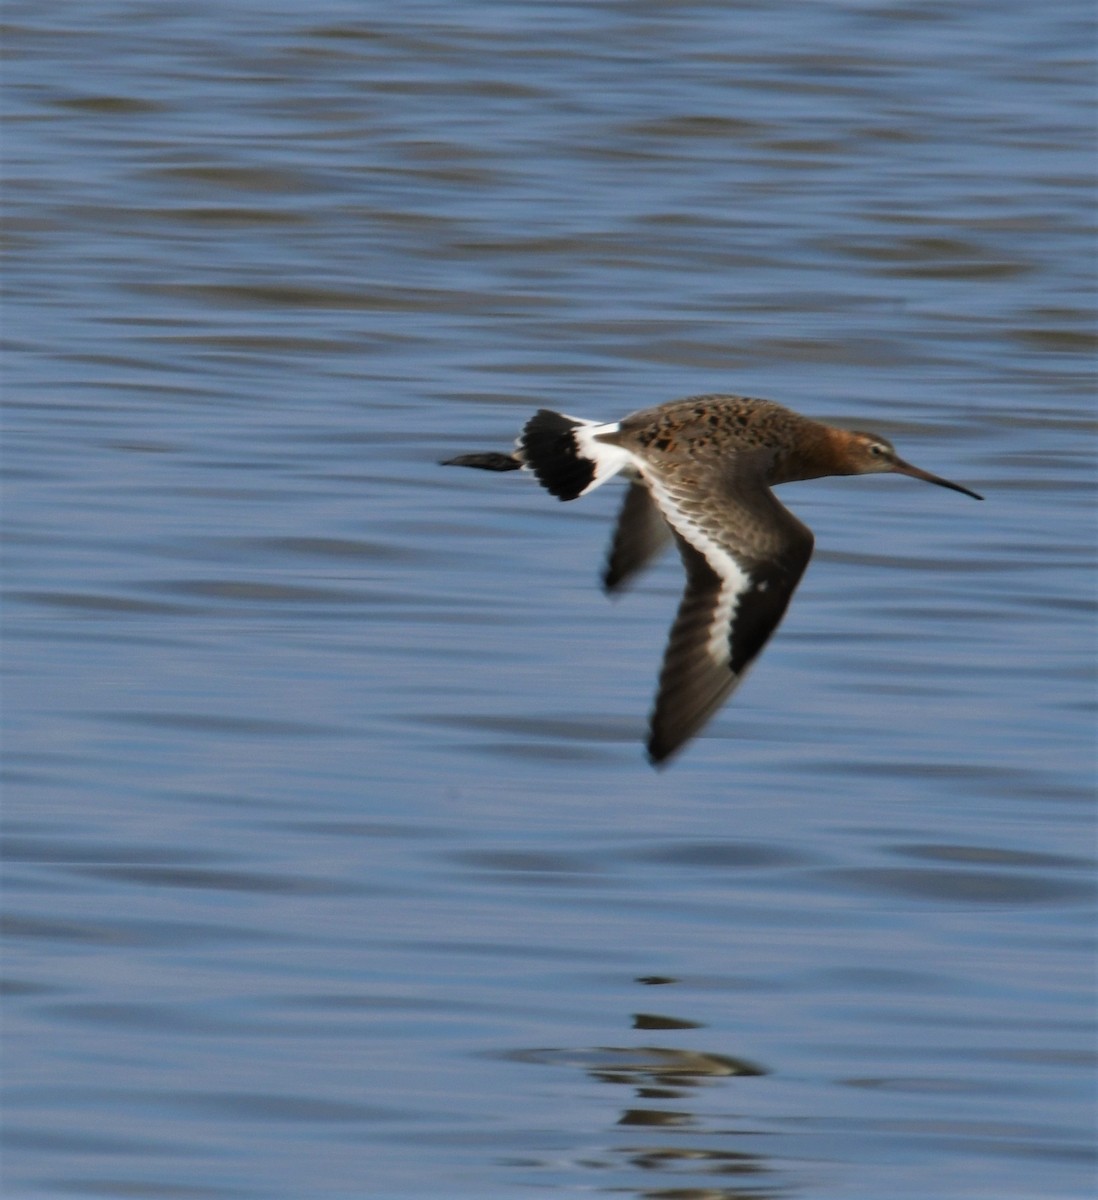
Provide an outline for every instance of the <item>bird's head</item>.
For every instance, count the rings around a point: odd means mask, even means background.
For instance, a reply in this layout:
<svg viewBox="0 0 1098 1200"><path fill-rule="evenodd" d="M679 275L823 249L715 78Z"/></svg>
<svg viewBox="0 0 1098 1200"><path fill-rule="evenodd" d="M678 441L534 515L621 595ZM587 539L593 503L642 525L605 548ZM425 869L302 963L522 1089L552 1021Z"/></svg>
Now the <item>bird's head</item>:
<svg viewBox="0 0 1098 1200"><path fill-rule="evenodd" d="M870 433L854 431L847 434L843 448L846 473L851 474L894 473L905 475L965 494L977 500L983 500L982 496L967 488L916 467L900 458L891 442L880 436Z"/></svg>

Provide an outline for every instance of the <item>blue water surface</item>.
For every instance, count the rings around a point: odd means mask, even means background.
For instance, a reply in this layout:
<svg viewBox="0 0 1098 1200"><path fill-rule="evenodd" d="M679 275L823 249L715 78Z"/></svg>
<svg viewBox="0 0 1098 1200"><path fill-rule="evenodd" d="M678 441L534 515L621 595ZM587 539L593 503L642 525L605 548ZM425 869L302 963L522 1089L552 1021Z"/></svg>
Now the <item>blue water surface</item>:
<svg viewBox="0 0 1098 1200"><path fill-rule="evenodd" d="M1094 11L1084 2L869 3L286 3L16 2L5 9L4 828L3 1193L12 1197L479 1199L601 1193L650 1200L1045 1200L1094 1194ZM506 447L538 405L599 419L708 390L745 392L892 438L906 458L986 494L985 504L897 477L813 481L781 493L817 536L817 553L781 630L735 699L666 772L644 762L644 724L682 576L672 554L613 604L596 586L617 486L563 507L523 477L439 468L440 457Z"/></svg>

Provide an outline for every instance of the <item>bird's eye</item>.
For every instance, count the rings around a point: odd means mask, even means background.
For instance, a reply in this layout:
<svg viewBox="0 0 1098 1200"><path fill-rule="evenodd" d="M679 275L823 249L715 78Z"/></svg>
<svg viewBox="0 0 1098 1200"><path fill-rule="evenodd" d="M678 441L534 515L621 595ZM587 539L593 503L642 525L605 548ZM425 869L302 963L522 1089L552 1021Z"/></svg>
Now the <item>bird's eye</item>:
<svg viewBox="0 0 1098 1200"><path fill-rule="evenodd" d="M880 443L871 443L869 447L869 452L872 456L879 457L885 455L887 452L886 448Z"/></svg>

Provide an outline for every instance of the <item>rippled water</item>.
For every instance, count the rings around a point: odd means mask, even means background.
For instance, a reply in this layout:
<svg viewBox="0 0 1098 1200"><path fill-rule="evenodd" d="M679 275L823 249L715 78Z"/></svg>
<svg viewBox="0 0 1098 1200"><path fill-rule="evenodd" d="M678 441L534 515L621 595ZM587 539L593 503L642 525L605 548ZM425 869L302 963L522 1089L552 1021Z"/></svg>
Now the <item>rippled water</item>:
<svg viewBox="0 0 1098 1200"><path fill-rule="evenodd" d="M6 7L5 590L5 1196L494 1198L559 1192L683 1200L1088 1197L1094 1188L1093 429L1093 11L1087 3L578 4L67 2ZM613 606L597 590L614 493L558 506L524 478L441 470L439 457L504 446L539 403L599 418L707 389L747 391L891 436L915 462L987 493L986 504L898 478L817 481L782 493L817 534L818 553L783 627L747 686L668 772L645 766L640 739L681 571L670 558Z"/></svg>

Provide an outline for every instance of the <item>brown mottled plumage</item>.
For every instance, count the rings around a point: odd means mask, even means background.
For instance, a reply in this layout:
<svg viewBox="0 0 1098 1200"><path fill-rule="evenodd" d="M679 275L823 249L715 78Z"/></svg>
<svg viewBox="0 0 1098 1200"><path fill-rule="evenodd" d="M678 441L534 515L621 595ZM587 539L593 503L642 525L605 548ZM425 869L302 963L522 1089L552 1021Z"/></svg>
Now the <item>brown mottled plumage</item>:
<svg viewBox="0 0 1098 1200"><path fill-rule="evenodd" d="M813 534L777 500L770 488L784 483L830 476L889 472L912 476L981 499L976 493L906 463L885 438L837 429L799 415L768 400L707 394L639 411L616 423L601 424L541 409L526 425L513 455L490 453L459 456L448 463L501 471L526 467L558 499L573 500L620 472L631 480L614 534L603 580L608 591L618 591L672 536L678 544L688 580L666 649L647 745L652 762L663 763L697 732L736 687L780 621L812 554Z"/></svg>

